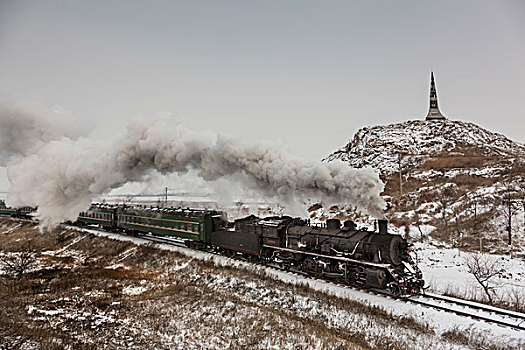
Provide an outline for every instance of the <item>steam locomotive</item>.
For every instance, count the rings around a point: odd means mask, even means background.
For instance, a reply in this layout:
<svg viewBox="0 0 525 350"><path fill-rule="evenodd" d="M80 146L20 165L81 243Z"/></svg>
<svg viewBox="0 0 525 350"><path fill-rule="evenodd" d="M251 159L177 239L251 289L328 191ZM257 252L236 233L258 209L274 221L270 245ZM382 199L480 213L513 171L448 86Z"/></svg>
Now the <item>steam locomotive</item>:
<svg viewBox="0 0 525 350"><path fill-rule="evenodd" d="M352 221L346 221L342 224L338 219L331 219L321 225L313 225L303 219L286 216L277 216L262 218L252 215L229 223L222 211L174 208L159 208L136 206L93 204L88 211L80 213L77 222L81 224L96 224L106 229L138 234L150 233L155 235L175 237L183 240L187 246L197 249L217 251L231 256L238 255L265 263L276 263L286 268L298 270L308 274L355 286L384 291L397 296L406 296L419 293L424 284L421 271L410 257L408 242L399 235L388 233L386 220L378 220L378 229L373 231L358 229Z"/></svg>

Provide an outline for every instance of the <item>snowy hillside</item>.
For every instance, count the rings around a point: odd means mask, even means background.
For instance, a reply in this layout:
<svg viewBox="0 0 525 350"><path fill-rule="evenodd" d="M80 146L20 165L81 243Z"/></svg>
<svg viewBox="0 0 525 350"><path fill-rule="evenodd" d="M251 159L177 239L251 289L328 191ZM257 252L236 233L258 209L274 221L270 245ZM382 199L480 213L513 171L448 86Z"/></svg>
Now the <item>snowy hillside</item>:
<svg viewBox="0 0 525 350"><path fill-rule="evenodd" d="M366 127L359 130L345 147L329 155L324 161L343 160L353 167L372 167L379 171L385 184L384 197L391 205L386 214L391 223L401 233L418 240L423 240L430 236L442 242L469 250L480 250L504 254L511 252L508 243L509 211L511 215L510 223L513 251L522 256L525 248L524 223L525 171L525 145L510 140L504 136L484 129L472 123L446 120L430 122L424 121L411 121L383 126ZM355 214L347 208L338 211L314 208L311 212L311 218L326 216ZM399 182L399 157L401 161L402 189Z"/></svg>
<svg viewBox="0 0 525 350"><path fill-rule="evenodd" d="M524 332L418 305L315 279L305 279L300 275L255 265L248 262L165 244L153 245L140 238L107 233L91 228L58 227L43 234L30 222L4 218L0 222L0 256L20 256L32 246L33 264L20 281L5 273L0 265L0 337L0 349L75 349L79 348L142 349L327 349L523 349L525 338ZM449 269L447 259L429 254L440 260L438 270Z"/></svg>
<svg viewBox="0 0 525 350"><path fill-rule="evenodd" d="M359 130L345 147L330 154L325 160L330 161L337 159L348 162L352 167L361 168L367 166L380 170L382 174L390 174L398 171L398 153L404 154L402 163L403 167L417 165L426 159L423 157L446 153L458 155L481 156L525 156L525 145L514 142L502 135L488 131L472 123L451 120L429 122L417 120L383 126L365 127Z"/></svg>

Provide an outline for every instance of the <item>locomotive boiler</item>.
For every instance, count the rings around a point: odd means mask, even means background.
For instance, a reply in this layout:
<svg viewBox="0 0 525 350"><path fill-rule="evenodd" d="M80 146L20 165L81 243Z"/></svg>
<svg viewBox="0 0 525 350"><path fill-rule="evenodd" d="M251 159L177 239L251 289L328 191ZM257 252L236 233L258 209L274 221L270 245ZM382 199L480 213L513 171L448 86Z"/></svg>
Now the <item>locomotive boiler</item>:
<svg viewBox="0 0 525 350"><path fill-rule="evenodd" d="M258 256L263 260L277 262L286 267L299 269L309 274L320 276L353 285L383 290L387 290L393 295L404 295L417 294L424 285L421 272L410 256L408 242L399 235L388 233L387 220L378 220L378 230L371 231L357 229L353 221L345 221L342 225L338 219L330 219L323 225L312 225L300 218L284 217L259 218L254 216L236 220L233 229L213 232L211 237L212 243L220 248Z"/></svg>

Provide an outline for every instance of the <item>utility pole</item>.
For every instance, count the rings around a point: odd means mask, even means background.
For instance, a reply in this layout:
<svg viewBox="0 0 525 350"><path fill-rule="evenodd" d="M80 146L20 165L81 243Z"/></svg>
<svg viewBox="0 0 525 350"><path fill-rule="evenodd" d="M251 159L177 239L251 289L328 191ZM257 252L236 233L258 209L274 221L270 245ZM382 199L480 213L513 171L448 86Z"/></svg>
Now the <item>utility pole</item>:
<svg viewBox="0 0 525 350"><path fill-rule="evenodd" d="M399 191L401 197L403 195L402 182L402 174L401 157L402 157L400 152L398 153L398 157L399 175Z"/></svg>
<svg viewBox="0 0 525 350"><path fill-rule="evenodd" d="M165 207L167 207L168 199L168 187L165 187Z"/></svg>
<svg viewBox="0 0 525 350"><path fill-rule="evenodd" d="M474 233L478 232L476 231L477 221L477 200L475 200L474 203Z"/></svg>
<svg viewBox="0 0 525 350"><path fill-rule="evenodd" d="M479 240L479 252L482 253L482 238L480 235Z"/></svg>
<svg viewBox="0 0 525 350"><path fill-rule="evenodd" d="M502 202L503 208L503 215L504 213L506 220L507 218L506 230L508 234L508 243L510 251L510 257L512 258L513 251L512 240L512 220L513 214L514 216L517 211L517 210L513 205L514 203L518 203L523 200L520 199L512 198L511 199L510 194L509 194L507 198L502 200L504 201Z"/></svg>

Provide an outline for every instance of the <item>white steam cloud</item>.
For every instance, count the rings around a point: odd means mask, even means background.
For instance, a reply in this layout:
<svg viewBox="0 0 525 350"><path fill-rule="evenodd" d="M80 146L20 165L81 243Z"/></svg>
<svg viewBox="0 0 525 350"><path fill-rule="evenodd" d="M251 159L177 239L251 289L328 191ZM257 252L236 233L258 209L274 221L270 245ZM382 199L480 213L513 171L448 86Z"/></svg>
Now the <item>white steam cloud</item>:
<svg viewBox="0 0 525 350"><path fill-rule="evenodd" d="M8 168L8 175L11 185L7 199L8 204L13 206L24 205L38 206L38 215L44 224L53 224L68 219L75 219L79 212L89 207L92 198L133 181L142 181L154 170L164 174L184 174L190 170L206 181L230 179L267 197L278 198L285 204L308 198L328 203L351 204L376 217L382 217L385 204L380 195L384 185L372 169L353 170L343 163L324 163L306 162L281 152L267 143L246 143L207 132L193 132L169 119L161 119L147 123L132 124L123 136L109 143L96 142L85 139L72 140L65 138L50 141Z"/></svg>
<svg viewBox="0 0 525 350"><path fill-rule="evenodd" d="M51 109L40 106L35 106L30 108L21 106L11 102L0 105L0 166L5 166L12 162L29 155L35 152L51 140L56 140L66 137L72 139L76 139L89 129L81 125L70 116L64 109L57 107Z"/></svg>

